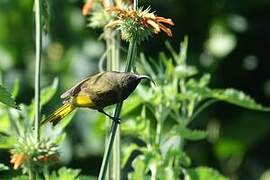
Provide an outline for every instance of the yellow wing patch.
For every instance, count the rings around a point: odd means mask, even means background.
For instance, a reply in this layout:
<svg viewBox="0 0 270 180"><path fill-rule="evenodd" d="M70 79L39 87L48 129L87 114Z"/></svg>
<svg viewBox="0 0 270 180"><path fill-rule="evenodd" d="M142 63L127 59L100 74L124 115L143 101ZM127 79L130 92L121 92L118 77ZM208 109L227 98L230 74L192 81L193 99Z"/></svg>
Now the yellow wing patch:
<svg viewBox="0 0 270 180"><path fill-rule="evenodd" d="M91 100L89 96L85 95L80 95L76 97L75 97L73 102L75 102L73 103L80 107L88 107L90 108L95 106L95 103Z"/></svg>

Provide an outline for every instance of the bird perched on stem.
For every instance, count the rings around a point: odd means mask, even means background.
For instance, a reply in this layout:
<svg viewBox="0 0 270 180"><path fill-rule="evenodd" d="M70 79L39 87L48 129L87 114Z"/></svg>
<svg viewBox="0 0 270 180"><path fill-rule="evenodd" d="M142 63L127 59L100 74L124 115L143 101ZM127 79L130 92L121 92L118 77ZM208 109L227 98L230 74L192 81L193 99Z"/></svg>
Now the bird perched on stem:
<svg viewBox="0 0 270 180"><path fill-rule="evenodd" d="M109 72L102 72L95 75L89 77L83 80L64 93L60 96L63 100L63 105L54 112L40 123L43 124L50 122L54 125L58 123L62 119L76 108L81 107L94 109L104 114L113 120L119 122L119 120L106 113L103 109L108 106L114 104L124 101L136 88L143 78L154 83L154 82L150 77L143 75L137 75L133 73L121 72L107 71Z"/></svg>

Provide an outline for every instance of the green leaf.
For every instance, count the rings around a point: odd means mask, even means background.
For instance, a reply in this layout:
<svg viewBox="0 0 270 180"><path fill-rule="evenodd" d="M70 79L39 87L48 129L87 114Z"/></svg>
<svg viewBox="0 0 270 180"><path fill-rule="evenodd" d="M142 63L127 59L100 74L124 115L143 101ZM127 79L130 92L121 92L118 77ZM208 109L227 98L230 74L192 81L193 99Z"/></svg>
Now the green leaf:
<svg viewBox="0 0 270 180"><path fill-rule="evenodd" d="M178 162L179 162L179 165L183 165L185 167L189 167L191 164L191 160L187 154L183 151L180 148L179 150L179 146L177 147L171 147L167 152L165 157L164 158L165 163L168 164L172 164Z"/></svg>
<svg viewBox="0 0 270 180"><path fill-rule="evenodd" d="M15 100L13 99L11 93L6 90L6 88L1 85L0 86L0 102L1 102L6 105L14 108L17 109L19 108L16 104Z"/></svg>
<svg viewBox="0 0 270 180"><path fill-rule="evenodd" d="M166 180L175 180L176 178L174 174L174 170L173 167L169 166L165 167L163 167L159 169L157 173L158 173L157 177L159 178L157 179Z"/></svg>
<svg viewBox="0 0 270 180"><path fill-rule="evenodd" d="M249 96L244 93L244 92L229 88L231 89L219 90L213 90L212 93L212 97L220 100L225 101L232 104L249 109L267 111L269 111L270 109L266 107L264 107Z"/></svg>
<svg viewBox="0 0 270 180"><path fill-rule="evenodd" d="M255 110L266 111L270 111L270 109L269 107L265 107L255 101L254 99L247 95L243 92L232 88L224 89L212 89L205 87L200 87L196 81L192 80L187 83L188 88L195 93L199 94L203 99L210 98L216 99L222 101L239 106L245 108Z"/></svg>
<svg viewBox="0 0 270 180"><path fill-rule="evenodd" d="M150 180L150 177L145 175L146 164L145 163L143 159L141 157L140 159L141 155L140 157L137 158L133 161L132 166L134 168L134 172L128 174L128 179L133 180Z"/></svg>
<svg viewBox="0 0 270 180"><path fill-rule="evenodd" d="M126 100L123 106L123 108L121 114L123 116L124 116L130 113L142 104L143 102L142 98L141 98L138 96L134 96L130 97L127 101Z"/></svg>
<svg viewBox="0 0 270 180"><path fill-rule="evenodd" d="M29 180L29 177L25 175L20 175L22 176L17 176L12 178L12 180Z"/></svg>
<svg viewBox="0 0 270 180"><path fill-rule="evenodd" d="M175 72L175 74L173 74L180 78L186 78L194 75L198 73L198 70L193 66L183 65L180 65L176 66L174 70Z"/></svg>
<svg viewBox="0 0 270 180"><path fill-rule="evenodd" d="M199 81L199 85L200 87L204 87L208 85L210 81L211 77L211 75L209 74L204 74L200 79Z"/></svg>
<svg viewBox="0 0 270 180"><path fill-rule="evenodd" d="M63 167L59 169L58 172L58 179L61 180L79 180L78 177L81 170L77 169L72 169L64 167Z"/></svg>
<svg viewBox="0 0 270 180"><path fill-rule="evenodd" d="M14 97L18 97L17 96L19 92L19 80L17 79L16 78L13 84L12 95L12 97L16 98Z"/></svg>
<svg viewBox="0 0 270 180"><path fill-rule="evenodd" d="M41 106L42 106L48 103L54 95L56 93L58 85L58 78L55 78L52 84L52 85L49 86L43 89L42 88L41 95Z"/></svg>
<svg viewBox="0 0 270 180"><path fill-rule="evenodd" d="M53 81L53 82L50 86L46 87L41 90L41 94L40 99L41 97L41 103L40 101L41 106L43 106L49 102L56 92L57 91L58 83L58 78L55 78ZM35 103L33 98L31 105L29 106L28 107L29 111L29 115L30 119L33 119L34 115L34 105Z"/></svg>
<svg viewBox="0 0 270 180"><path fill-rule="evenodd" d="M13 146L16 141L16 137L7 135L6 133L2 133L1 131L0 138L0 149L8 149L12 147L13 147Z"/></svg>
<svg viewBox="0 0 270 180"><path fill-rule="evenodd" d="M129 159L131 154L136 150L140 148L137 144L131 143L133 144L128 145L128 147L124 148L124 152L123 154L124 156L121 160L121 167L123 168L126 164L128 160Z"/></svg>
<svg viewBox="0 0 270 180"><path fill-rule="evenodd" d="M10 170L9 169L9 167L1 163L0 164L0 171Z"/></svg>
<svg viewBox="0 0 270 180"><path fill-rule="evenodd" d="M187 170L187 172L185 176L185 179L198 180L229 180L229 178L227 178L222 175L217 171L211 168L207 167L197 167L199 168L191 169Z"/></svg>
<svg viewBox="0 0 270 180"><path fill-rule="evenodd" d="M185 127L181 127L179 125L177 129L181 137L189 140L200 140L206 138L208 134L206 131L202 130L192 130Z"/></svg>
<svg viewBox="0 0 270 180"><path fill-rule="evenodd" d="M66 137L66 133L62 133L56 137L54 141L55 143L59 145L60 144L64 141Z"/></svg>
<svg viewBox="0 0 270 180"><path fill-rule="evenodd" d="M180 58L178 54L176 53L171 44L167 41L166 40L165 45L170 52L172 56L174 59L175 60L179 59Z"/></svg>

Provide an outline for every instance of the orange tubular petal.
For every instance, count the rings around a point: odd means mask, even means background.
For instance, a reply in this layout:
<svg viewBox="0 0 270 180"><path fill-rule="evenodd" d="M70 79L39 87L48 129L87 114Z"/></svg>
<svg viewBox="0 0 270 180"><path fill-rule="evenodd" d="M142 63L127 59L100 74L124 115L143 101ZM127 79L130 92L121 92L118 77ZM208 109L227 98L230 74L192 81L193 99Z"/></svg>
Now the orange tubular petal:
<svg viewBox="0 0 270 180"><path fill-rule="evenodd" d="M103 0L102 3L103 7L106 8L110 7L111 5L109 0Z"/></svg>
<svg viewBox="0 0 270 180"><path fill-rule="evenodd" d="M123 10L120 8L115 6L111 6L107 8L106 7L106 11L118 13L123 13Z"/></svg>
<svg viewBox="0 0 270 180"><path fill-rule="evenodd" d="M120 24L122 22L119 20L113 20L115 21L111 21L104 27L107 28L114 28Z"/></svg>
<svg viewBox="0 0 270 180"><path fill-rule="evenodd" d="M172 37L172 31L168 28L161 24L159 24L160 29L164 32L170 37Z"/></svg>
<svg viewBox="0 0 270 180"><path fill-rule="evenodd" d="M11 162L12 164L15 163L17 155L15 154L11 156L10 164Z"/></svg>
<svg viewBox="0 0 270 180"><path fill-rule="evenodd" d="M152 13L148 13L144 15L144 18L155 20L156 18L156 16Z"/></svg>
<svg viewBox="0 0 270 180"><path fill-rule="evenodd" d="M85 3L82 9L82 13L85 17L91 10L93 5L93 0L88 0L87 3Z"/></svg>
<svg viewBox="0 0 270 180"><path fill-rule="evenodd" d="M146 21L148 25L149 24L152 28L153 27L155 33L160 32L160 29L159 24L158 24L152 20L148 20Z"/></svg>
<svg viewBox="0 0 270 180"><path fill-rule="evenodd" d="M122 3L122 0L115 0L116 6L121 7Z"/></svg>
<svg viewBox="0 0 270 180"><path fill-rule="evenodd" d="M156 20L159 22L168 24L172 26L174 26L175 25L173 21L169 18L168 19L160 16L156 16Z"/></svg>
<svg viewBox="0 0 270 180"><path fill-rule="evenodd" d="M15 170L18 169L18 167L22 164L26 157L22 154L16 155L18 154L16 154L12 156L12 158L10 162L15 165L13 167Z"/></svg>

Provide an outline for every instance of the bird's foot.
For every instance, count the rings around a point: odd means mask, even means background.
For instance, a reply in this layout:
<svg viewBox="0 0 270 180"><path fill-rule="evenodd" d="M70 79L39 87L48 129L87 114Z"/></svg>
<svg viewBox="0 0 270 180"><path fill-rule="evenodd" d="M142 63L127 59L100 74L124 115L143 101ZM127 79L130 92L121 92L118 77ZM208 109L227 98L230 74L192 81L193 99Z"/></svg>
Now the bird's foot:
<svg viewBox="0 0 270 180"><path fill-rule="evenodd" d="M114 117L110 117L111 120L116 123L119 124L121 123L121 119L119 118Z"/></svg>
<svg viewBox="0 0 270 180"><path fill-rule="evenodd" d="M121 119L119 117L117 118L118 117L114 117L110 115L103 110L97 110L102 113L108 117L114 122L118 124L122 123L121 122Z"/></svg>

